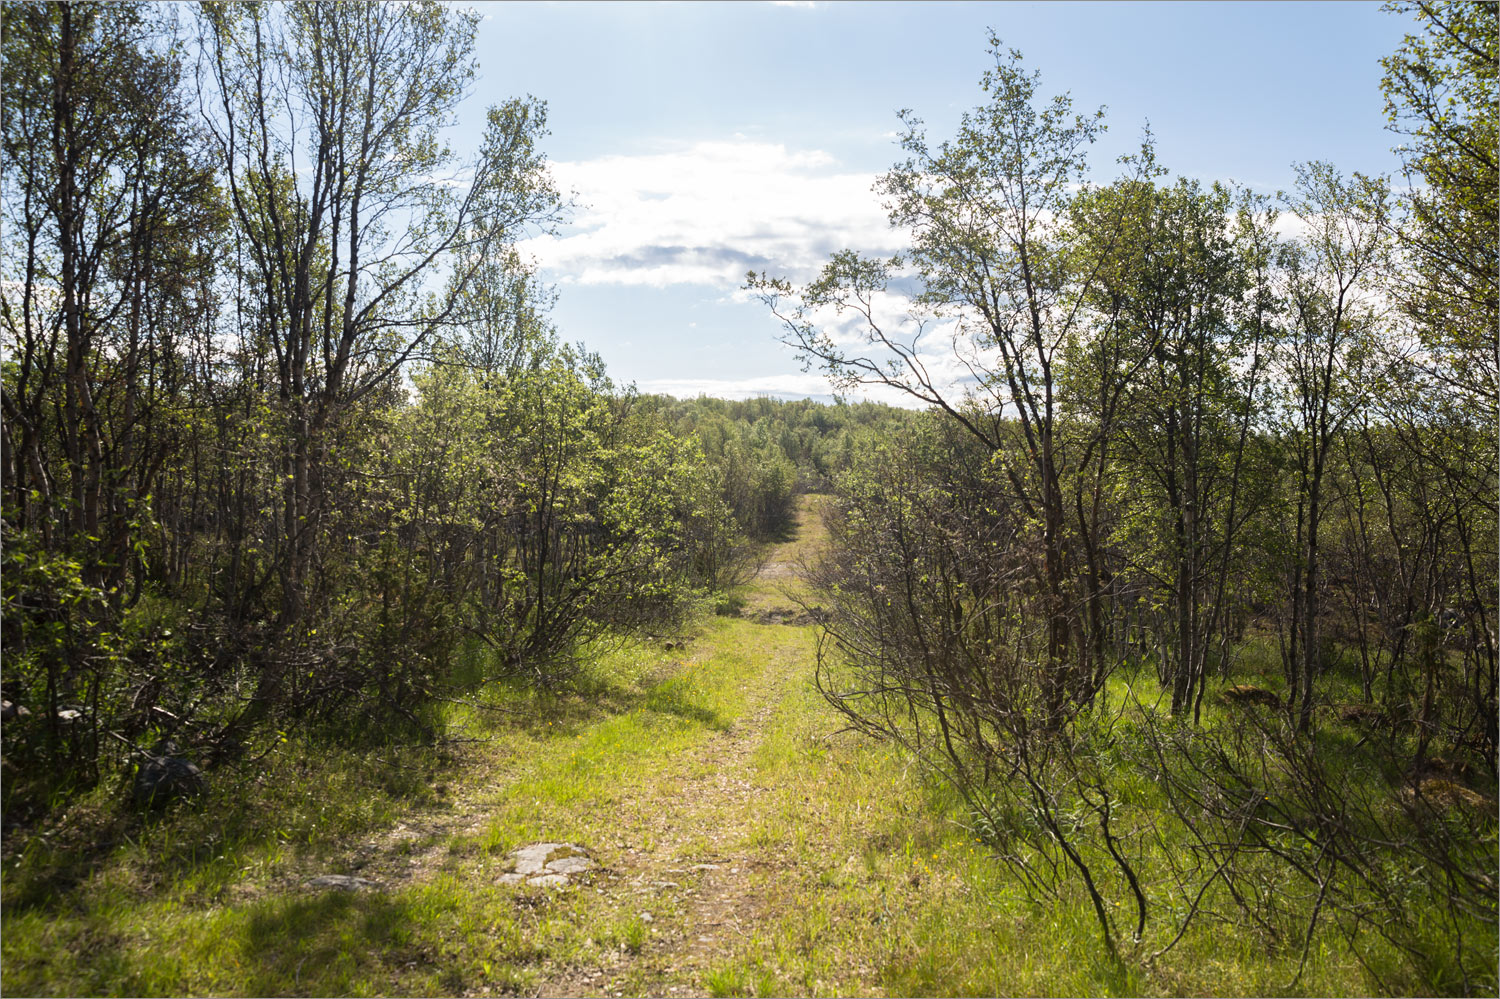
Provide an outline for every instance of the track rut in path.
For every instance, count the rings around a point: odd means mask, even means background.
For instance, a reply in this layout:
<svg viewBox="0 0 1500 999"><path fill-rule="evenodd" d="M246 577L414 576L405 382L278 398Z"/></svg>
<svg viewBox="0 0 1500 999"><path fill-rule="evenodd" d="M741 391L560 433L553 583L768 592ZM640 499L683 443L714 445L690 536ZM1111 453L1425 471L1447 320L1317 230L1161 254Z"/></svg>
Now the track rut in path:
<svg viewBox="0 0 1500 999"><path fill-rule="evenodd" d="M618 913L647 920L651 931L637 953L623 947L601 967L556 968L542 980L536 994L544 996L652 994L674 996L709 995L707 976L732 953L741 952L774 913L768 912L754 885L780 861L780 845L766 835L762 823L773 791L760 776L753 759L787 693L808 679L813 642L807 629L783 627L770 610L788 603L802 557L822 540L819 508L804 497L797 539L776 547L749 587L740 627L757 628L756 647L765 650L761 667L743 689L744 709L725 731L716 732L648 776L634 806L621 817L622 854L598 890L614 895ZM702 661L713 658L713 640L725 640L730 633L722 631L696 640L693 651ZM651 850L637 848L649 839Z"/></svg>

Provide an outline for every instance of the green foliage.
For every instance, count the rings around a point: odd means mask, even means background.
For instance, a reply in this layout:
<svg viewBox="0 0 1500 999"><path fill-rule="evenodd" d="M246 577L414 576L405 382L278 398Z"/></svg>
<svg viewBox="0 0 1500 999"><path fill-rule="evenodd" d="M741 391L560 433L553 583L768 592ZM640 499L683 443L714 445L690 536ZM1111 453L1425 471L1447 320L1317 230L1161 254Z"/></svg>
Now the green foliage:
<svg viewBox="0 0 1500 999"><path fill-rule="evenodd" d="M1495 5L1481 0L1437 0L1433 2L1390 2L1384 9L1413 18L1420 28L1380 63L1385 71L1381 85L1391 129L1408 140L1398 148L1413 188L1401 198L1405 214L1398 227L1400 243L1409 261L1396 280L1398 300L1432 354L1422 366L1441 383L1479 397L1492 409L1500 392L1500 361L1495 330L1500 326L1500 300L1494 263L1500 253L1500 191L1497 72L1500 49L1500 18Z"/></svg>
<svg viewBox="0 0 1500 999"><path fill-rule="evenodd" d="M824 405L808 401L785 401L766 398L738 401L703 398L683 402L667 397L641 397L640 405L657 410L679 435L695 435L720 479L720 491L743 532L762 542L787 530L796 493L826 489L836 475L851 466L858 442L872 434L897 431L911 416L904 411L872 403Z"/></svg>
<svg viewBox="0 0 1500 999"><path fill-rule="evenodd" d="M798 782L829 760L862 770L849 827L893 786L915 795L880 820L881 845L845 836L853 864L817 859L814 892L893 932L861 952L892 991L938 991L966 961L963 990L997 991L999 966L974 958L976 924L1020 945L1038 939L993 913L1048 913L1079 989L1191 991L1204 978L1158 981L1152 966L1177 946L1206 953L1222 930L1245 952L1272 949L1251 988L1321 987L1331 945L1380 991L1494 991L1496 695L1495 6L1401 3L1422 25L1385 64L1383 89L1415 189L1392 196L1385 181L1310 162L1274 201L1166 175L1148 137L1113 185L1091 183L1085 153L1104 127L1102 112L1079 115L993 37L981 101L943 143L905 112L901 161L877 185L910 250L887 261L839 251L810 285L750 277L801 353L844 387L881 384L926 407L671 399L615 387L598 356L561 342L516 241L553 225L564 209L541 152L547 107L531 97L493 107L464 186L431 182L458 165L441 132L475 76L473 10L421 3L201 6L199 100L186 94L182 42L155 6L5 4L3 480L0 484L4 695L19 711L4 726L8 984L47 982L49 893L72 880L105 901L58 937L93 961L52 985L77 991L284 990L311 960L326 991L463 990L476 973L516 990L544 946L583 947L564 919L537 944L495 902L428 885L361 909L347 900L263 900L188 934L213 972L130 965L152 929L97 957L95 929L138 901L136 883L178 879L150 917L221 894L286 844L366 831L432 790L411 775L372 772L369 752L403 739L431 743L480 717L530 767L451 857L481 857L562 822L604 837L643 763L691 750L705 773L762 686L816 655L824 734L835 712L941 780L919 787L886 749L784 734L761 755L787 786L782 807L741 818L736 834L750 849L815 848ZM774 639L739 610L766 610L767 588L748 585L759 547L786 537L807 491L833 486L832 546L805 583L779 584L823 629ZM824 990L834 907L802 897L773 941L776 961L727 959L705 977L715 994ZM134 764L165 734L224 782L206 807L139 815L120 803ZM706 595L719 610L710 665L656 662L623 686L598 671L633 638L680 638ZM361 932L395 955L438 923L462 961L424 978L354 952ZM266 812L215 830L217 808L287 770L288 747L341 760L265 795ZM934 888L940 850L974 852L967 824L995 862L961 891ZM653 943L644 918L613 916L601 938L635 956ZM887 900L908 890L933 906L918 918ZM885 309L900 282L911 309L893 324ZM1297 238L1276 238L1278 211L1297 216ZM815 708L806 684L791 688L802 719ZM785 567L817 546L779 547Z"/></svg>
<svg viewBox="0 0 1500 999"><path fill-rule="evenodd" d="M734 540L708 464L694 444L674 437L659 420L610 392L597 359L556 344L549 335L533 332L507 349L506 368L483 370L456 363L437 363L416 376L417 403L403 414L399 436L406 448L391 455L394 474L407 474L401 502L410 513L401 534L403 550L422 562L429 577L440 578L464 628L492 647L498 672L560 679L573 671L577 649L607 630L622 633L669 626L683 615L695 585L710 581Z"/></svg>
<svg viewBox="0 0 1500 999"><path fill-rule="evenodd" d="M1256 440L1250 436L1271 344L1255 261L1255 247L1271 240L1269 217L1249 195L1237 198L1219 184L1207 191L1187 179L1160 186L1149 142L1142 151L1145 177L1086 192L1074 203L1072 225L1084 235L1080 257L1097 275L1088 300L1100 319L1065 357L1063 380L1079 442L1096 450L1110 489L1097 513L1107 532L1101 543L1124 558L1110 558L1114 608L1132 602L1159 612L1164 624L1158 659L1162 682L1173 691L1173 711L1197 709L1209 655L1229 624L1220 611L1237 555L1237 536L1266 488L1252 488Z"/></svg>

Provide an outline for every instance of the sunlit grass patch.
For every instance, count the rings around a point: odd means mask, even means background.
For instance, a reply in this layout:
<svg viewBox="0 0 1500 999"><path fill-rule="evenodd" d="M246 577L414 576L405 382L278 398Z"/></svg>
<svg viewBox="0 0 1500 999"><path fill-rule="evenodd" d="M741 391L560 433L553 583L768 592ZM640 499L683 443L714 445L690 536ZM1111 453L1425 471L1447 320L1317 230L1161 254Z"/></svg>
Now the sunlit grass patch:
<svg viewBox="0 0 1500 999"><path fill-rule="evenodd" d="M431 956L494 953L494 937L521 939L507 911L511 892L488 896L468 879L440 874L426 887L356 894L307 894L300 886L310 873L347 869L349 842L417 813L441 816L452 811L449 788L499 766L533 770L503 794L502 819L478 837L413 836L392 845L398 858L440 846L446 867L470 868L478 858L510 850L532 829L563 829L563 836L597 835L599 827L556 822L558 813L589 811L621 799L622 762L646 746L668 747L721 724L736 708L732 691L693 674L673 679L683 664L661 649L627 643L596 657L576 689L546 695L497 683L437 710L435 719L458 744L346 748L312 734L291 740L267 757L263 771L245 777L220 767L204 800L143 817L121 806L115 786L102 787L60 819L57 836L37 836L8 857L4 877L4 991L13 994L86 993L247 994L392 992L452 994L461 978L486 977L499 987L528 980L523 965L541 958L535 946L509 948L512 960L488 958L489 972L452 965L433 972ZM570 936L553 926L545 936L564 941ZM240 951L225 941L249 941Z"/></svg>

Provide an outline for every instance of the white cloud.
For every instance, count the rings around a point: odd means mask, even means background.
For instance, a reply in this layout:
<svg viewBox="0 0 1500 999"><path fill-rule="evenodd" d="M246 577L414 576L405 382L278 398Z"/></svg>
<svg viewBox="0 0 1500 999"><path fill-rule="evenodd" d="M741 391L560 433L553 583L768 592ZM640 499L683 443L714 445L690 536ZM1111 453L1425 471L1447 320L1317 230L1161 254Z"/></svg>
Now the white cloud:
<svg viewBox="0 0 1500 999"><path fill-rule="evenodd" d="M1293 241L1300 241L1306 237L1308 230L1308 221L1289 211L1281 211L1272 227L1274 232L1284 240Z"/></svg>
<svg viewBox="0 0 1500 999"><path fill-rule="evenodd" d="M733 139L685 144L656 152L552 164L560 187L575 191L582 206L572 226L557 237L537 237L522 245L561 283L665 286L688 283L713 285L727 292L741 285L748 270L763 270L797 279L808 279L832 251L852 246L868 253L891 253L900 245L872 188L875 174L840 171L834 158L822 150L797 150L736 135Z"/></svg>

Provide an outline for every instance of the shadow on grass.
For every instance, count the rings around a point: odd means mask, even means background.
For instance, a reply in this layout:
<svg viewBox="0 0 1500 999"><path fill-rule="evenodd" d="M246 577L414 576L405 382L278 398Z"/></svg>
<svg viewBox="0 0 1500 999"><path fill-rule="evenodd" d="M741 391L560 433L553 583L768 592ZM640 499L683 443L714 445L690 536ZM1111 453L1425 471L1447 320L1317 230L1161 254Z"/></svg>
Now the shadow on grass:
<svg viewBox="0 0 1500 999"><path fill-rule="evenodd" d="M242 991L254 995L326 995L352 992L357 978L364 978L379 991L387 991L398 973L433 962L438 956L412 942L409 927L419 924L420 915L407 900L378 895L332 890L317 895L288 897L262 902L250 916L239 939L239 962L246 974ZM455 995L463 986L462 980L451 982Z"/></svg>
<svg viewBox="0 0 1500 999"><path fill-rule="evenodd" d="M777 544L787 544L797 540L800 532L800 523L794 514L775 526L763 537L758 540Z"/></svg>
<svg viewBox="0 0 1500 999"><path fill-rule="evenodd" d="M579 684L570 689L556 692L532 690L519 683L495 684L489 696L473 702L480 716L475 726L476 732L518 731L535 738L557 735L571 735L606 718L627 713L643 706L651 695L650 688L621 684Z"/></svg>
<svg viewBox="0 0 1500 999"><path fill-rule="evenodd" d="M103 921L95 920L59 923L51 929L53 947L71 956L73 960L57 961L52 950L25 946L14 947L10 929L6 933L6 956L0 971L0 991L7 995L41 996L46 995L175 994L170 989L151 988L140 973L139 964L128 951L125 939Z"/></svg>
<svg viewBox="0 0 1500 999"><path fill-rule="evenodd" d="M236 940L237 960L243 975L235 984L246 995L422 994L461 995L485 975L482 966L530 964L545 956L545 951L502 917L476 940L458 927L466 921L450 899L435 898L429 890L397 894L332 890L316 894L298 894L260 902L248 916ZM456 936L443 934L441 927L455 920Z"/></svg>
<svg viewBox="0 0 1500 999"><path fill-rule="evenodd" d="M481 733L519 731L533 738L574 735L603 720L641 710L670 714L719 730L726 730L730 723L716 712L693 703L679 675L683 663L655 652L660 661L651 661L634 676L616 676L585 672L574 678L567 686L554 690L534 688L521 679L492 680L483 691L461 701L475 708L478 716L473 729Z"/></svg>
<svg viewBox="0 0 1500 999"><path fill-rule="evenodd" d="M681 677L673 677L654 685L648 690L641 706L645 710L669 715L702 725L716 731L728 731L731 723L718 712L695 701L687 680Z"/></svg>
<svg viewBox="0 0 1500 999"><path fill-rule="evenodd" d="M728 731L731 726L719 713L707 708L672 698L648 699L644 706L648 710L673 716L697 723L716 731Z"/></svg>
<svg viewBox="0 0 1500 999"><path fill-rule="evenodd" d="M295 742L254 765L228 763L209 772L210 791L200 800L177 803L159 812L143 813L128 806L131 775L123 774L76 800L67 814L49 826L6 831L3 909L8 917L31 910L54 912L87 905L87 881L133 845L127 864L137 881L162 887L195 879L195 892L209 894L238 878L233 860L241 851L284 843L295 853L313 843L334 842L369 825L371 804L384 801L386 811L399 812L432 803L438 774L462 780L462 743L427 742L414 727L345 725L315 725ZM537 691L517 682L495 683L480 696L462 699L477 709L461 734L473 740L516 731L537 739L571 735L596 722L642 708L673 715L722 731L729 723L687 699L673 677L646 687L639 676L583 676L564 691ZM336 813L324 820L321 807L332 805ZM321 808L309 811L307 801L319 799Z"/></svg>
<svg viewBox="0 0 1500 999"><path fill-rule="evenodd" d="M18 841L7 842L3 905L7 917L34 910L53 912L88 906L90 877L120 859L138 885L167 886L196 881L194 891L210 894L239 877L234 860L242 851L279 843L306 845L368 825L372 802L387 801L389 810L400 811L434 799L429 776L450 763L429 752L396 768L387 764L378 748L364 753L339 750L338 742L310 737L266 770L228 764L208 772L210 790L198 799L178 802L158 811L142 811L129 804L131 777L128 773L99 786L51 824L13 835ZM314 797L321 801L318 810L306 807Z"/></svg>

